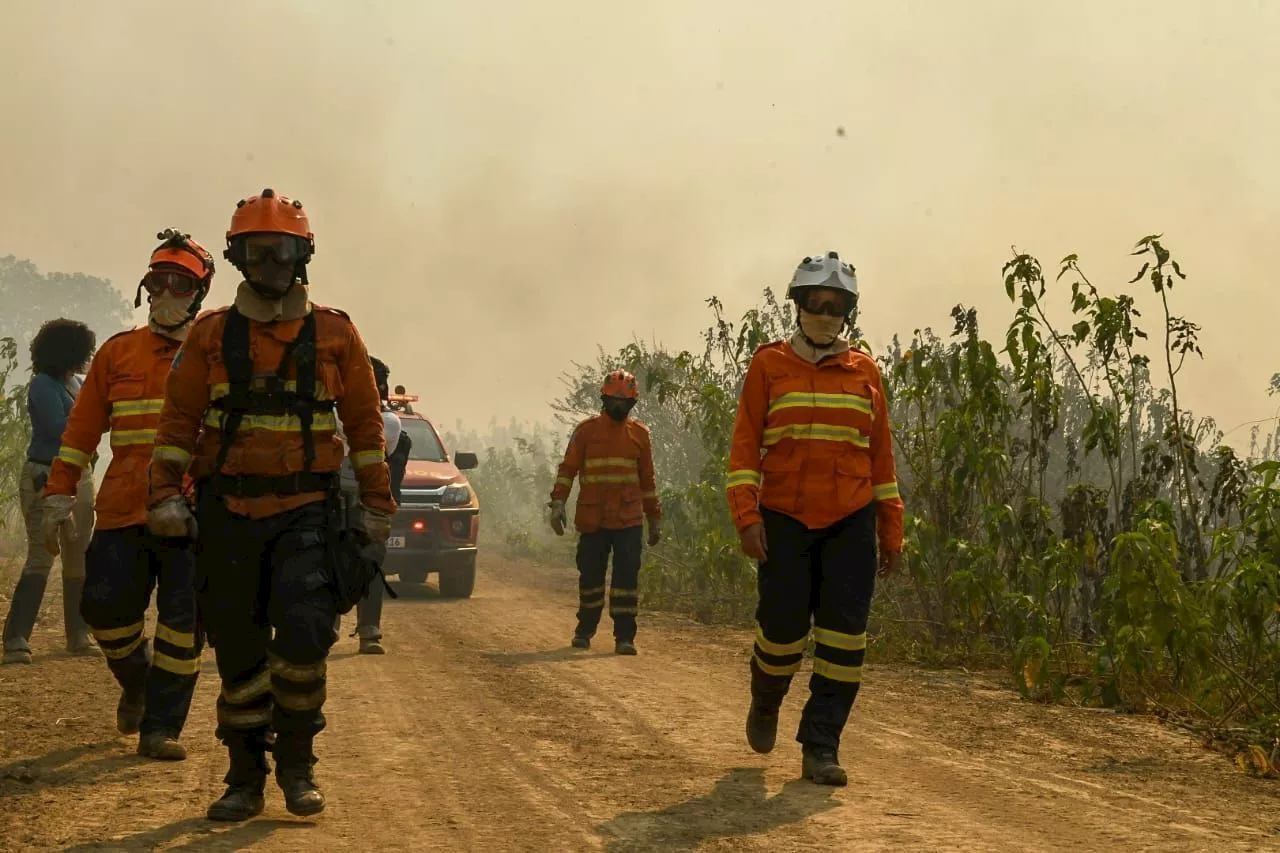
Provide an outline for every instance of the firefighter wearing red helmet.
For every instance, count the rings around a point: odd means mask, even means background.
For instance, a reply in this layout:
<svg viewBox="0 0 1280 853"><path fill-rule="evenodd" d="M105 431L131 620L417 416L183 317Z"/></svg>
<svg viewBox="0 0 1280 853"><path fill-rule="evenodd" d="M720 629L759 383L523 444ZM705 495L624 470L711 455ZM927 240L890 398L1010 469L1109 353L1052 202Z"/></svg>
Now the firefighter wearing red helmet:
<svg viewBox="0 0 1280 853"><path fill-rule="evenodd" d="M60 527L74 522L71 512L78 486L104 434L109 432L112 455L97 498L95 528L86 553L86 576L80 609L122 690L115 716L120 733L139 733L138 754L159 760L182 760L187 752L180 742L199 672L202 644L194 586L195 564L191 531L186 529L156 537L146 528L147 471L171 364L208 293L214 272L214 258L198 242L172 228L156 235L162 241L151 255L148 271L138 286L135 307L140 306L144 289L149 301L148 325L110 337L95 355L69 417L44 493L44 529L49 551L57 553ZM145 617L154 589L158 619L151 639L145 636Z"/></svg>
<svg viewBox="0 0 1280 853"><path fill-rule="evenodd" d="M208 808L210 819L242 821L263 811L269 745L287 810L296 815L315 815L326 803L313 775L313 738L325 727L326 659L336 637L334 622L360 599L378 573L377 548L385 546L395 505L391 496L377 386L365 345L347 314L311 303L305 272L316 246L302 203L266 189L238 204L228 231L225 257L245 276L232 304L198 318L170 373L151 460L149 525L158 535L175 535L191 526L192 516L180 493L187 469L196 484L196 517L201 544L197 557L201 609L223 687L217 702L217 736L230 752L225 794ZM343 507L338 482L345 449L336 432L341 417L351 463L358 481L358 507Z"/></svg>
<svg viewBox="0 0 1280 853"><path fill-rule="evenodd" d="M648 543L651 547L660 541L661 506L657 492L649 429L629 414L639 398L636 378L625 370L615 370L606 377L601 388L602 412L578 424L571 437L550 496L551 524L556 535L563 535L567 522L565 506L575 478L580 482L574 524L580 535L576 560L579 573L579 607L572 647L588 649L603 612L607 593L617 654L635 655L636 621L644 519L648 520ZM610 553L613 558L612 584L606 585Z"/></svg>

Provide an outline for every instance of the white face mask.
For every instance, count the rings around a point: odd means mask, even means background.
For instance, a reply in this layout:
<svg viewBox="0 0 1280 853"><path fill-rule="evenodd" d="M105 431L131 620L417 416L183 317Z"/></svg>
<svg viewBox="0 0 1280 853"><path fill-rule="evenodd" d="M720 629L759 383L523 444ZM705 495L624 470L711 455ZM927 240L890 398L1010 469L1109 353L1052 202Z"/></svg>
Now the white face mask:
<svg viewBox="0 0 1280 853"><path fill-rule="evenodd" d="M189 311L194 300L194 295L179 297L166 290L158 295L151 297L151 301L149 319L151 323L163 327L171 327L181 323L188 318Z"/></svg>
<svg viewBox="0 0 1280 853"><path fill-rule="evenodd" d="M826 346L832 344L838 337L844 326L844 318L838 317L833 317L823 314L813 314L801 309L799 313L799 325L805 336L815 344L819 346Z"/></svg>

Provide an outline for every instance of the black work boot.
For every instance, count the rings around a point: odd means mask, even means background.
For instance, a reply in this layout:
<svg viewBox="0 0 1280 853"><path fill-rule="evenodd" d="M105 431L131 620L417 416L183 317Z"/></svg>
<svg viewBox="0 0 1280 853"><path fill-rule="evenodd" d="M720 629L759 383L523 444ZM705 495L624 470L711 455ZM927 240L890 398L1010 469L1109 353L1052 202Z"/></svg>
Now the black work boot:
<svg viewBox="0 0 1280 853"><path fill-rule="evenodd" d="M802 748L802 777L817 784L832 786L847 786L847 774L839 764L837 750L829 747L806 745Z"/></svg>
<svg viewBox="0 0 1280 853"><path fill-rule="evenodd" d="M63 594L64 625L67 651L74 655L98 657L103 655L93 642L88 625L81 614L81 605L83 594L84 578L69 579L64 576L62 580Z"/></svg>
<svg viewBox="0 0 1280 853"><path fill-rule="evenodd" d="M765 754L771 752L775 745L779 713L777 707L769 708L759 699L753 696L746 722L746 734L748 742L752 749L758 753Z"/></svg>
<svg viewBox="0 0 1280 853"><path fill-rule="evenodd" d="M615 653L619 655L633 656L637 655L637 650L633 640L618 639L615 643Z"/></svg>
<svg viewBox="0 0 1280 853"><path fill-rule="evenodd" d="M47 584L47 576L31 573L21 575L15 588L3 629L4 663L31 663L31 655L28 643L39 612Z"/></svg>
<svg viewBox="0 0 1280 853"><path fill-rule="evenodd" d="M274 749L276 764L276 780L284 794L286 809L292 814L299 816L312 816L323 811L327 802L314 779L313 768L316 761L311 748L311 737L278 735Z"/></svg>
<svg viewBox="0 0 1280 853"><path fill-rule="evenodd" d="M264 808L265 781L269 769L266 760L266 744L260 735L245 735L227 739L230 761L230 767L223 781L229 786L222 797L208 807L206 814L209 820L235 822L245 821L261 813Z"/></svg>
<svg viewBox="0 0 1280 853"><path fill-rule="evenodd" d="M589 649L590 647L591 638L586 636L575 634L572 639L571 644L573 648L580 649Z"/></svg>
<svg viewBox="0 0 1280 853"><path fill-rule="evenodd" d="M116 717L118 731L122 734L129 735L138 733L145 711L145 680L142 687L135 691L122 690L118 704Z"/></svg>

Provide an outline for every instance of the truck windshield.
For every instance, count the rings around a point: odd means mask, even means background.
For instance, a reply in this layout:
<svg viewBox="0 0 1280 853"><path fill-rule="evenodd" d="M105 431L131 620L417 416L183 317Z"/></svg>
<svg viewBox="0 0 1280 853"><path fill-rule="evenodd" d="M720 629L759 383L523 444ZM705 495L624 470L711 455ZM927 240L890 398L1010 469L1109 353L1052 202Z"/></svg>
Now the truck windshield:
<svg viewBox="0 0 1280 853"><path fill-rule="evenodd" d="M428 422L417 418L401 417L402 428L409 436L411 443L409 460L422 461L442 462L447 460L439 439L434 430Z"/></svg>

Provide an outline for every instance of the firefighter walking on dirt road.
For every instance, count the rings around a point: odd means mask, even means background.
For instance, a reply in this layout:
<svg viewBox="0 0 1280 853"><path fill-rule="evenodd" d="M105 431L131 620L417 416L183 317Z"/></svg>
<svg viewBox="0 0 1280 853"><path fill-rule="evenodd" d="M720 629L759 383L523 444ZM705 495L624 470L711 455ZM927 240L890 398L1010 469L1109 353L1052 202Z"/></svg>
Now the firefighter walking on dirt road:
<svg viewBox="0 0 1280 853"><path fill-rule="evenodd" d="M747 741L756 752L769 753L774 746L780 706L802 661L811 633L814 644L813 671L796 741L802 744L802 777L823 785L845 785L848 779L838 760L839 741L860 686L869 612L877 573L884 578L897 569L902 548L903 505L897 485L887 402L877 363L843 336L856 317L858 293L854 268L832 253L802 260L787 290L797 309L798 328L790 340L761 345L752 358L741 393L731 448L726 494L744 552L758 562L757 634L751 663L751 703L746 726Z"/></svg>
<svg viewBox="0 0 1280 853"><path fill-rule="evenodd" d="M580 535L576 559L579 576L579 608L572 646L583 649L589 648L604 609L609 558L613 555L613 577L608 589L609 610L614 629L616 654L636 655L638 584L642 553L642 520L648 519L648 543L651 547L660 541L661 505L657 494L649 429L629 414L639 397L636 377L620 369L607 375L601 390L603 412L580 423L572 434L550 496L551 524L556 535L564 534L567 521L565 507L575 476L580 480L574 524Z"/></svg>
<svg viewBox="0 0 1280 853"><path fill-rule="evenodd" d="M365 345L346 313L310 303L305 269L316 247L303 204L266 189L236 206L227 235L226 257L244 275L232 305L197 319L170 373L152 457L149 524L158 535L178 535L193 522L180 490L184 471L195 480L198 529L197 589L208 640L215 651L222 688L217 704L217 736L230 752L225 794L207 809L211 820L245 820L263 811L270 734L277 780L291 814L314 815L326 804L313 776L313 738L325 728L326 659L336 638L335 617L354 606L370 577L363 562L347 558L351 541L385 543L395 507L390 493L378 394ZM360 489L359 532L346 529L340 517L338 474L344 451L335 431L341 416Z"/></svg>
<svg viewBox="0 0 1280 853"><path fill-rule="evenodd" d="M58 529L65 522L79 482L104 433L110 431L111 459L96 502L96 525L86 556L86 577L82 611L122 691L117 708L117 727L122 734L140 733L137 754L160 760L184 760L187 750L177 741L186 721L199 672L202 647L194 588L194 554L187 530L161 538L146 529L147 473L170 365L208 293L214 271L213 256L189 236L170 229L156 236L163 242L151 254L148 272L139 284L134 307L140 306L144 288L149 302L148 325L109 338L94 357L63 434L61 446L45 490L45 535L50 551L57 551ZM158 619L151 642L144 634L145 615L155 589Z"/></svg>

